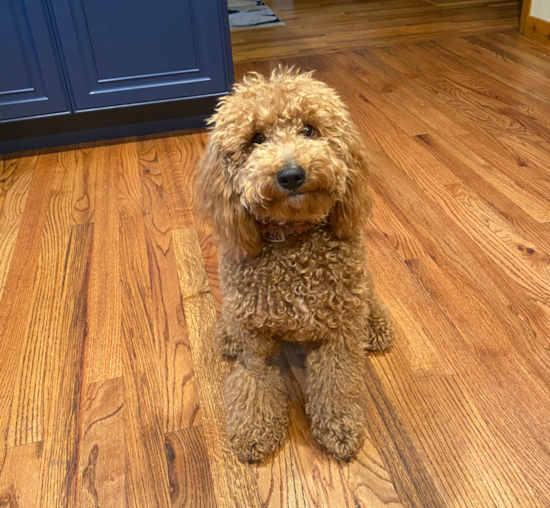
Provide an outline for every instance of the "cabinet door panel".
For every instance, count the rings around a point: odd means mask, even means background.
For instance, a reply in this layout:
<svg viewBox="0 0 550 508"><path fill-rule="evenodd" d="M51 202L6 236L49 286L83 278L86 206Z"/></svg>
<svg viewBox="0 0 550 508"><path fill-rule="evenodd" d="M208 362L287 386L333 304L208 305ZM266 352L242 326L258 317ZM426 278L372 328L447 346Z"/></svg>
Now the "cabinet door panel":
<svg viewBox="0 0 550 508"><path fill-rule="evenodd" d="M220 0L51 0L70 83L70 90L77 110L81 110L218 93L223 93L228 88L222 23Z"/></svg>
<svg viewBox="0 0 550 508"><path fill-rule="evenodd" d="M40 0L2 0L0 7L0 121L69 111L64 91L64 86L55 52L56 51L48 16Z"/></svg>

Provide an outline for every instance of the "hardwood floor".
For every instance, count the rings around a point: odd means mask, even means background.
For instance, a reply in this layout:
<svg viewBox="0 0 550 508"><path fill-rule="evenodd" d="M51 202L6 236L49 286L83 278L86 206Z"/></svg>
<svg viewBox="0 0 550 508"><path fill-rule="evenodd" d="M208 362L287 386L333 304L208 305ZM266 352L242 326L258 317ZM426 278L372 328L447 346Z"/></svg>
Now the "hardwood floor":
<svg viewBox="0 0 550 508"><path fill-rule="evenodd" d="M285 26L233 31L231 35L235 63L265 59L300 56L323 53L323 54L391 44L444 37L461 36L518 29L521 0L320 0L265 0L271 9L284 22Z"/></svg>
<svg viewBox="0 0 550 508"><path fill-rule="evenodd" d="M550 506L550 120L550 57L545 51L512 30L504 15L511 3L472 8L500 9L492 22L458 37L454 31L426 32L422 40L366 39L349 50L293 56L282 61L317 71L317 76L336 88L347 103L368 147L375 209L365 234L368 257L379 291L394 315L397 331L396 346L389 354L369 356L367 372L369 435L358 457L347 465L331 459L314 443L304 411L303 351L294 344L285 347L279 361L291 394L291 424L286 445L263 465L243 465L233 457L225 436L220 387L231 366L213 352L212 328L222 303L216 272L217 256L208 225L195 213L194 170L207 139L204 131L183 132L3 156L0 168L0 505L12 508L109 507L427 508L474 507L546 508ZM386 1L346 4L381 11L433 8L429 3ZM238 76L249 70L267 71L274 63L263 60L238 64ZM317 2L318 11L335 7L331 2ZM237 61L249 58L236 44ZM263 29L238 37L263 37ZM277 49L268 43L262 58ZM282 56L293 46L282 41Z"/></svg>

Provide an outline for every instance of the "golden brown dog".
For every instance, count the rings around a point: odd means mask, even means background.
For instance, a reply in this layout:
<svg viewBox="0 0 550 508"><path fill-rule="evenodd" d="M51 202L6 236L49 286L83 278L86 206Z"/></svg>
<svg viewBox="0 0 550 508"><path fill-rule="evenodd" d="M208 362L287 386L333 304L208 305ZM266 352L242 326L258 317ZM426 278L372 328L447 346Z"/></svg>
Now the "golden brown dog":
<svg viewBox="0 0 550 508"><path fill-rule="evenodd" d="M388 311L374 293L372 277L366 266L362 229L371 207L367 170L361 140L344 104L334 91L307 73L279 68L267 78L253 73L236 86L232 94L222 99L213 118L208 147L201 164L198 182L202 203L212 218L214 230L221 241L219 278L224 296L222 318L216 330L216 343L222 355L238 358L224 388L228 436L241 461L260 461L283 442L288 424L288 394L278 368L270 363L281 339L309 343L306 367L308 403L305 410L311 419L313 436L334 456L348 461L361 445L366 424L364 371L365 350L381 350L390 347L394 334Z"/></svg>

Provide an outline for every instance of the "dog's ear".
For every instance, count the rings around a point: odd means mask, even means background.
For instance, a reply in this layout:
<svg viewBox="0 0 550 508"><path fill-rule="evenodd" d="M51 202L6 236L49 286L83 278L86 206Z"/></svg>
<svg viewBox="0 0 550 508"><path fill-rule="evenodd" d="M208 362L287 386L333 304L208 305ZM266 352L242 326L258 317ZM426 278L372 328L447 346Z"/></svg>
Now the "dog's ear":
<svg viewBox="0 0 550 508"><path fill-rule="evenodd" d="M231 158L222 154L218 145L210 139L207 149L199 163L198 170L197 188L200 207L203 212L207 212L212 222L215 235L231 247L238 257L252 256L258 253L260 244L260 232L257 223L251 215L245 210L240 201L239 195L234 190L232 184L233 178Z"/></svg>
<svg viewBox="0 0 550 508"><path fill-rule="evenodd" d="M334 233L341 238L348 238L360 231L371 211L372 203L368 182L368 170L362 141L353 124L349 121L346 130L339 135L337 142L337 150L348 166L349 170L346 182L345 190L342 200L337 201L331 213L330 218Z"/></svg>

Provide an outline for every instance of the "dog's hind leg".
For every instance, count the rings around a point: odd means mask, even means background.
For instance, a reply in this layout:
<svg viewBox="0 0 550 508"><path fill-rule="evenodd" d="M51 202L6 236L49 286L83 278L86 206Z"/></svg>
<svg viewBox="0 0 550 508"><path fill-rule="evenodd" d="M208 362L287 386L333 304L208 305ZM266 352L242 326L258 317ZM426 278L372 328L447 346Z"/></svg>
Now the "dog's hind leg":
<svg viewBox="0 0 550 508"><path fill-rule="evenodd" d="M391 316L386 306L381 302L376 294L373 294L370 311L367 321L367 335L362 347L369 351L383 351L392 347L394 336L394 329Z"/></svg>
<svg viewBox="0 0 550 508"><path fill-rule="evenodd" d="M226 382L224 391L227 420L227 432L232 446L240 460L249 463L260 461L267 455L272 453L284 441L289 421L289 407L286 387L278 367L270 364L270 358L275 351L276 343L272 338L257 331L243 333L242 342L243 350Z"/></svg>
<svg viewBox="0 0 550 508"><path fill-rule="evenodd" d="M216 324L214 334L216 348L221 355L226 358L236 358L242 353L242 347L239 342L237 333L233 329L232 323L228 322L223 316Z"/></svg>
<svg viewBox="0 0 550 508"><path fill-rule="evenodd" d="M305 409L312 422L312 434L336 458L347 461L357 452L363 442L366 424L365 403L367 395L364 379L365 359L364 352L356 337L358 333L365 333L358 322L356 327L336 331L323 343L311 345L306 362L306 374L308 401Z"/></svg>

